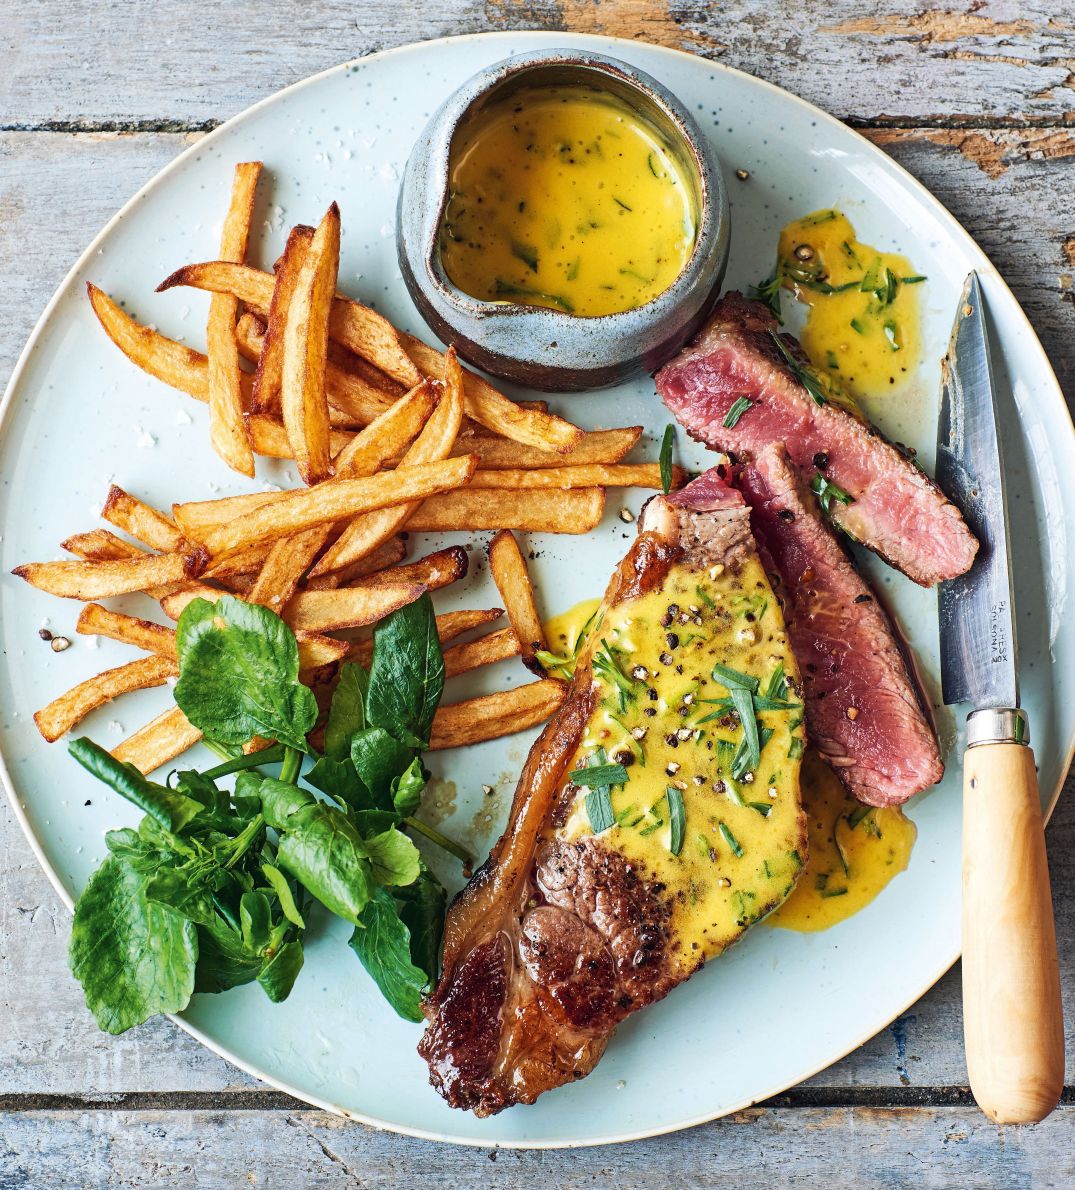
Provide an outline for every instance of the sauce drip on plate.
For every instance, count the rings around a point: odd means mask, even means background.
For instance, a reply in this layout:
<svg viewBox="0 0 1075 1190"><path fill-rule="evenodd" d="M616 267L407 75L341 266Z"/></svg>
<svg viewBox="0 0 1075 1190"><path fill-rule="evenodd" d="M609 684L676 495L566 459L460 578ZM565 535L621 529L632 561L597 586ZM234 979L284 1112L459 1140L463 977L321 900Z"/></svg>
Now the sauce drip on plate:
<svg viewBox="0 0 1075 1190"><path fill-rule="evenodd" d="M894 391L915 370L921 354L920 307L923 278L902 255L884 252L860 241L848 217L835 210L820 210L791 222L781 231L776 272L761 290L775 304L781 288L788 288L810 309L799 339L814 365L827 370L843 389L856 396L875 397Z"/></svg>
<svg viewBox="0 0 1075 1190"><path fill-rule="evenodd" d="M787 900L767 920L769 925L804 932L820 931L841 922L866 906L907 866L916 836L916 827L897 807L871 808L849 797L830 768L811 749L806 756L801 774L803 804L808 818L809 854L801 879Z"/></svg>
<svg viewBox="0 0 1075 1190"><path fill-rule="evenodd" d="M628 105L607 92L579 87L530 87L488 107L460 129L450 164L449 199L441 228L441 261L448 278L468 295L484 300L543 306L579 315L597 316L638 308L667 289L681 272L693 249L697 222L697 188L686 167L656 129Z"/></svg>

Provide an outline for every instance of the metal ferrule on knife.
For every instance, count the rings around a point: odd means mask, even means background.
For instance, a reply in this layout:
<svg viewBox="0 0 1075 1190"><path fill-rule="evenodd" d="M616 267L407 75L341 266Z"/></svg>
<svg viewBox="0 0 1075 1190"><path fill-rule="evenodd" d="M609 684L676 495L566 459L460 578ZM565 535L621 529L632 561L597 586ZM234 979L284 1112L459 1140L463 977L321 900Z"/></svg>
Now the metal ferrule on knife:
<svg viewBox="0 0 1075 1190"><path fill-rule="evenodd" d="M972 712L967 718L967 748L993 743L1012 743L1029 745L1030 739L1028 718L1022 709L983 709Z"/></svg>

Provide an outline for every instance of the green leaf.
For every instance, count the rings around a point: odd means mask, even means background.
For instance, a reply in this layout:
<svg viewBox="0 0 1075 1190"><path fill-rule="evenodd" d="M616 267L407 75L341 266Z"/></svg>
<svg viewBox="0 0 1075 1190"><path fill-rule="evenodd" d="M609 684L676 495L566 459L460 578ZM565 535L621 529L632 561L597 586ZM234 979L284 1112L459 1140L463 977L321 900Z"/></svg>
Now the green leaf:
<svg viewBox="0 0 1075 1190"><path fill-rule="evenodd" d="M86 1001L100 1028L110 1033L120 1033L156 1014L180 1011L185 1007L194 988L195 965L198 957L198 941L194 926L168 907L148 901L143 894L144 875L113 854L96 871L76 904L69 948L70 967L83 988Z"/></svg>
<svg viewBox="0 0 1075 1190"><path fill-rule="evenodd" d="M741 778L746 772L756 770L760 760L760 740L751 691L742 687L731 687L730 693L744 732L743 746L739 749L733 762L731 776L736 779Z"/></svg>
<svg viewBox="0 0 1075 1190"><path fill-rule="evenodd" d="M628 774L626 768L619 764L605 764L603 765L593 765L570 772L567 777L573 784L593 788L626 784L628 780Z"/></svg>
<svg viewBox="0 0 1075 1190"><path fill-rule="evenodd" d="M615 824L615 816L611 801L610 789L607 785L587 792L585 806L592 831L595 835L600 834L609 829Z"/></svg>
<svg viewBox="0 0 1075 1190"><path fill-rule="evenodd" d="M334 913L356 925L371 893L374 879L364 843L356 827L342 811L319 801L307 791L272 778L265 778L261 787L263 812L268 823L280 833L277 860L279 866L289 873L314 897Z"/></svg>
<svg viewBox="0 0 1075 1190"><path fill-rule="evenodd" d="M409 930L411 961L426 974L430 987L437 982L440 970L440 951L447 897L446 891L434 874L423 865L418 879L410 885L393 890L400 918Z"/></svg>
<svg viewBox="0 0 1075 1190"><path fill-rule="evenodd" d="M373 869L373 876L380 885L409 885L417 879L421 870L419 852L413 841L397 829L392 828L382 833L364 839L363 843Z"/></svg>
<svg viewBox="0 0 1075 1190"><path fill-rule="evenodd" d="M812 478L810 486L817 499L819 504L826 515L831 515L832 510L831 506L833 499L845 505L853 503L854 499L850 494L829 479L818 470Z"/></svg>
<svg viewBox="0 0 1075 1190"><path fill-rule="evenodd" d="M369 672L361 665L351 662L342 665L339 672L339 679L334 692L324 733L324 755L335 760L349 760L351 737L368 726L365 711L365 703L369 682Z"/></svg>
<svg viewBox="0 0 1075 1190"><path fill-rule="evenodd" d="M774 329L770 329L769 334L777 348L782 359L794 377L818 406L825 406L829 401L829 395L818 378L810 368L794 356L785 344L780 335Z"/></svg>
<svg viewBox="0 0 1075 1190"><path fill-rule="evenodd" d="M304 960L304 952L302 942L296 939L284 944L265 964L257 977L257 981L272 1003L280 1003L288 997L302 968Z"/></svg>
<svg viewBox="0 0 1075 1190"><path fill-rule="evenodd" d="M428 775L423 765L420 757L415 757L406 770L393 780L391 787L392 801L397 812L404 817L410 814L419 806Z"/></svg>
<svg viewBox="0 0 1075 1190"><path fill-rule="evenodd" d="M382 728L403 743L419 748L427 746L434 713L442 695L444 683L443 658L431 599L427 592L417 600L394 612L379 623L374 631L374 646L366 702L367 721L373 726Z"/></svg>
<svg viewBox="0 0 1075 1190"><path fill-rule="evenodd" d="M399 817L394 810L369 809L351 813L350 817L362 838L366 839L374 835L382 833L398 825Z"/></svg>
<svg viewBox="0 0 1075 1190"><path fill-rule="evenodd" d="M240 933L226 925L222 919L217 918L211 924L198 926L198 945L199 951L194 990L200 993L220 993L256 980L265 963L263 955L246 947Z"/></svg>
<svg viewBox="0 0 1075 1190"><path fill-rule="evenodd" d="M394 1010L404 1019L414 1022L422 1021L421 997L428 984L427 974L410 961L410 932L399 916L394 898L386 889L376 888L362 913L362 927L354 931L349 944Z"/></svg>
<svg viewBox="0 0 1075 1190"><path fill-rule="evenodd" d="M743 848L728 826L721 820L718 824L719 831L735 857L740 857L743 855Z"/></svg>
<svg viewBox="0 0 1075 1190"><path fill-rule="evenodd" d="M415 757L414 749L402 743L382 727L373 727L356 733L351 739L350 752L353 766L361 780L371 794L374 807L388 809L393 808L392 782L408 769Z"/></svg>
<svg viewBox="0 0 1075 1190"><path fill-rule="evenodd" d="M670 836L669 849L673 854L678 855L682 849L685 835L685 806L682 791L674 786L666 786L666 793L670 816Z"/></svg>
<svg viewBox="0 0 1075 1190"><path fill-rule="evenodd" d="M354 810L373 808L375 803L370 792L358 775L350 758L339 760L326 756L321 756L303 777L308 783Z"/></svg>
<svg viewBox="0 0 1075 1190"><path fill-rule="evenodd" d="M745 689L753 693L757 692L759 685L758 679L719 663L713 666L712 678L725 686L731 692L738 688Z"/></svg>
<svg viewBox="0 0 1075 1190"><path fill-rule="evenodd" d="M666 494L671 490L672 478L673 454L675 439L675 429L673 424L669 423L665 429L662 439L659 456L659 466L663 492Z"/></svg>
<svg viewBox="0 0 1075 1190"><path fill-rule="evenodd" d="M301 929L305 929L305 923L294 900L291 888L282 872L272 864L263 863L260 869L276 895L282 912L285 918Z"/></svg>
<svg viewBox="0 0 1075 1190"><path fill-rule="evenodd" d="M261 803L260 788L264 778L263 774L250 771L244 771L239 773L236 780L232 800L237 814L244 819L249 819L261 812Z"/></svg>
<svg viewBox="0 0 1075 1190"><path fill-rule="evenodd" d="M317 709L312 691L299 681L298 648L294 634L281 618L262 606L225 595L215 603L196 598L183 611L176 630L181 672L174 697L187 718L210 738L226 744L242 744L259 734L301 751L307 750L305 737L316 719Z"/></svg>
<svg viewBox="0 0 1075 1190"><path fill-rule="evenodd" d="M108 752L85 736L70 742L69 752L84 768L153 818L167 830L178 832L191 823L205 808L200 802L147 779L135 766L118 761Z"/></svg>
<svg viewBox="0 0 1075 1190"><path fill-rule="evenodd" d="M242 937L245 945L252 950L262 952L269 946L272 929L271 911L268 897L260 891L251 891L243 894L240 901L240 921Z"/></svg>
<svg viewBox="0 0 1075 1190"><path fill-rule="evenodd" d="M752 401L744 397L739 397L733 403L729 409L722 423L724 428L734 428L737 424L743 414L754 405Z"/></svg>
<svg viewBox="0 0 1075 1190"><path fill-rule="evenodd" d="M195 924L209 924L217 917L213 902L212 892L203 879L192 878L188 872L172 866L163 866L146 879L143 889L144 896L149 901L169 908Z"/></svg>

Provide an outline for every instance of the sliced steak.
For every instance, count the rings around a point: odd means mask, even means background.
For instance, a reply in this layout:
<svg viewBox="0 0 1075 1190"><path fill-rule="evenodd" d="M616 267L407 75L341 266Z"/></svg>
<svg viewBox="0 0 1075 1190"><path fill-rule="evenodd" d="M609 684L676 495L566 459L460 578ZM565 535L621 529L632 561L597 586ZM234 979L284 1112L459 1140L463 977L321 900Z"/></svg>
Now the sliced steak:
<svg viewBox="0 0 1075 1190"><path fill-rule="evenodd" d="M711 703L730 701L713 670L714 657L740 665L798 701L801 682L780 615L751 538L747 505L722 477L711 472L674 496L651 499L640 522L640 535L610 581L593 641L584 650L569 697L532 748L518 784L506 831L447 915L442 978L425 1005L429 1023L418 1049L429 1065L431 1082L450 1104L487 1116L590 1073L620 1020L662 997L787 897L801 871L807 838L797 785L802 732L794 711L770 712L762 725L759 763L775 769L762 816L721 779L746 732L727 710L714 712ZM616 818L595 833L588 795L567 774L604 760L630 766L628 782L607 795ZM608 676L610 641L624 661L615 681ZM624 748L644 739L636 758ZM636 685L624 694L629 672Z"/></svg>
<svg viewBox="0 0 1075 1190"><path fill-rule="evenodd" d="M661 399L692 436L713 448L744 458L775 442L785 443L793 465L807 483L819 472L853 498L850 504L831 501L832 518L848 535L880 555L919 584L929 586L964 573L972 565L978 545L959 512L934 483L877 431L833 402L817 403L786 363L774 339L777 324L769 309L734 292L724 295L699 337L655 375ZM738 398L752 402L731 427L723 425ZM804 358L796 341L786 334L780 338L791 354Z"/></svg>
<svg viewBox="0 0 1075 1190"><path fill-rule="evenodd" d="M773 445L735 469L735 481L751 506L751 521L759 551L783 605L789 636L803 675L807 730L810 738L853 796L865 803L878 806L899 804L939 781L944 771L939 748L887 615L791 469L783 445Z"/></svg>

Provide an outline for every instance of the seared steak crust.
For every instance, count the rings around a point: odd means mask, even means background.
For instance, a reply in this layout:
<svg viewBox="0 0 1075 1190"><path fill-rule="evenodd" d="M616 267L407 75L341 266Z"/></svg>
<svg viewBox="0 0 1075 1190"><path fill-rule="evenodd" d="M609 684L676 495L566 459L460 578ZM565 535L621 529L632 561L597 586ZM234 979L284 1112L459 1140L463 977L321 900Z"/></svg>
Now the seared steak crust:
<svg viewBox="0 0 1075 1190"><path fill-rule="evenodd" d="M847 533L925 587L956 576L971 568L978 546L956 507L908 458L869 425L833 403L817 404L782 358L773 337L777 325L769 309L734 292L724 295L698 339L657 373L655 384L663 401L691 435L711 447L745 459L774 443L785 442L793 467L807 483L818 471L853 498L852 504L832 503L833 518ZM742 396L752 403L731 427L724 424L731 406ZM791 354L802 356L797 343L785 334L782 339Z"/></svg>
<svg viewBox="0 0 1075 1190"><path fill-rule="evenodd" d="M765 448L752 462L736 468L736 482L752 508L751 520L759 552L782 604L790 639L803 673L807 732L852 795L870 805L897 805L939 781L944 772L938 744L886 613L849 558L836 536L817 514L815 501L802 491L782 445Z"/></svg>

